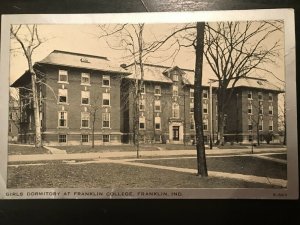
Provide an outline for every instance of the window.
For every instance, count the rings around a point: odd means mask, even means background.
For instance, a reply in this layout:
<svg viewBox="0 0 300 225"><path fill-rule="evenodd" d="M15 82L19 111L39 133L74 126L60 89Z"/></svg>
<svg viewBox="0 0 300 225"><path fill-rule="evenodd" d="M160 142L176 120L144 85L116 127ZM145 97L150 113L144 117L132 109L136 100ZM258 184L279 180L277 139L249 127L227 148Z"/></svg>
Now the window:
<svg viewBox="0 0 300 225"><path fill-rule="evenodd" d="M269 101L273 101L273 94L271 93L269 93L268 99Z"/></svg>
<svg viewBox="0 0 300 225"><path fill-rule="evenodd" d="M262 92L258 92L258 98L259 100L263 100L263 97Z"/></svg>
<svg viewBox="0 0 300 225"><path fill-rule="evenodd" d="M248 104L248 114L252 114L252 104Z"/></svg>
<svg viewBox="0 0 300 225"><path fill-rule="evenodd" d="M58 89L58 99L59 103L67 103L68 99L68 90L66 89Z"/></svg>
<svg viewBox="0 0 300 225"><path fill-rule="evenodd" d="M194 112L194 103L192 102L190 102L190 111L191 113Z"/></svg>
<svg viewBox="0 0 300 225"><path fill-rule="evenodd" d="M140 101L139 107L140 111L145 111L145 99L140 99L139 103Z"/></svg>
<svg viewBox="0 0 300 225"><path fill-rule="evenodd" d="M194 89L192 87L190 90L190 98L194 98Z"/></svg>
<svg viewBox="0 0 300 225"><path fill-rule="evenodd" d="M178 81L178 74L173 74L173 81Z"/></svg>
<svg viewBox="0 0 300 225"><path fill-rule="evenodd" d="M103 142L107 142L105 143L110 142L110 135L103 135Z"/></svg>
<svg viewBox="0 0 300 225"><path fill-rule="evenodd" d="M273 131L273 120L270 119L269 122L269 131Z"/></svg>
<svg viewBox="0 0 300 225"><path fill-rule="evenodd" d="M102 94L103 100L103 106L110 106L110 93L104 93Z"/></svg>
<svg viewBox="0 0 300 225"><path fill-rule="evenodd" d="M203 113L206 114L208 113L208 104L207 103L203 103Z"/></svg>
<svg viewBox="0 0 300 225"><path fill-rule="evenodd" d="M82 73L81 76L81 84L88 85L90 84L90 74L88 73Z"/></svg>
<svg viewBox="0 0 300 225"><path fill-rule="evenodd" d="M102 80L102 86L104 86L109 87L110 85L110 76L106 75L103 75Z"/></svg>
<svg viewBox="0 0 300 225"><path fill-rule="evenodd" d="M263 115L263 105L259 105L259 115Z"/></svg>
<svg viewBox="0 0 300 225"><path fill-rule="evenodd" d="M177 103L173 103L172 108L172 117L175 118L179 118L179 104Z"/></svg>
<svg viewBox="0 0 300 225"><path fill-rule="evenodd" d="M269 115L273 115L273 105L269 105L269 111L268 109Z"/></svg>
<svg viewBox="0 0 300 225"><path fill-rule="evenodd" d="M154 94L157 95L161 95L161 87L159 86L155 86Z"/></svg>
<svg viewBox="0 0 300 225"><path fill-rule="evenodd" d="M195 129L195 125L194 116L191 116L190 121L190 129L193 130Z"/></svg>
<svg viewBox="0 0 300 225"><path fill-rule="evenodd" d="M12 125L13 124L9 123L8 132L11 133L12 131Z"/></svg>
<svg viewBox="0 0 300 225"><path fill-rule="evenodd" d="M144 128L145 130L145 117L140 117L139 120L139 129L143 130Z"/></svg>
<svg viewBox="0 0 300 225"><path fill-rule="evenodd" d="M89 128L90 114L87 112L81 112L81 127L84 128Z"/></svg>
<svg viewBox="0 0 300 225"><path fill-rule="evenodd" d="M59 116L58 125L60 127L67 127L67 112L65 111L60 111L62 112L58 112L58 118Z"/></svg>
<svg viewBox="0 0 300 225"><path fill-rule="evenodd" d="M102 127L105 128L110 128L110 113L105 113L107 112L103 113L102 114Z"/></svg>
<svg viewBox="0 0 300 225"><path fill-rule="evenodd" d="M159 117L155 117L155 130L160 130L161 128L161 118Z"/></svg>
<svg viewBox="0 0 300 225"><path fill-rule="evenodd" d="M208 98L208 91L207 90L203 90L203 98L206 99Z"/></svg>
<svg viewBox="0 0 300 225"><path fill-rule="evenodd" d="M263 119L261 117L259 120L259 131L262 131L263 129Z"/></svg>
<svg viewBox="0 0 300 225"><path fill-rule="evenodd" d="M161 101L159 100L155 100L155 104L154 102L155 106L155 112L160 112L161 110Z"/></svg>
<svg viewBox="0 0 300 225"><path fill-rule="evenodd" d="M140 89L141 87L141 94L145 94L146 93L145 84L144 84L142 85L141 85Z"/></svg>
<svg viewBox="0 0 300 225"><path fill-rule="evenodd" d="M66 143L67 141L67 135L59 135L58 138L59 143Z"/></svg>
<svg viewBox="0 0 300 225"><path fill-rule="evenodd" d="M251 131L252 131L253 128L252 121L251 119L248 119L248 130Z"/></svg>
<svg viewBox="0 0 300 225"><path fill-rule="evenodd" d="M81 104L84 105L88 105L89 104L90 92L88 91L81 91Z"/></svg>
<svg viewBox="0 0 300 225"><path fill-rule="evenodd" d="M59 70L59 76L58 81L62 83L68 83L68 71L64 70Z"/></svg>
<svg viewBox="0 0 300 225"><path fill-rule="evenodd" d="M174 85L173 88L173 96L178 96L178 86Z"/></svg>
<svg viewBox="0 0 300 225"><path fill-rule="evenodd" d="M248 99L252 99L252 91L248 91Z"/></svg>
<svg viewBox="0 0 300 225"><path fill-rule="evenodd" d="M13 116L12 112L9 112L9 119L12 120L13 118Z"/></svg>
<svg viewBox="0 0 300 225"><path fill-rule="evenodd" d="M82 143L86 143L89 142L89 135L85 134L81 135L81 141Z"/></svg>
<svg viewBox="0 0 300 225"><path fill-rule="evenodd" d="M204 119L203 122L203 130L207 131L208 129L208 119Z"/></svg>

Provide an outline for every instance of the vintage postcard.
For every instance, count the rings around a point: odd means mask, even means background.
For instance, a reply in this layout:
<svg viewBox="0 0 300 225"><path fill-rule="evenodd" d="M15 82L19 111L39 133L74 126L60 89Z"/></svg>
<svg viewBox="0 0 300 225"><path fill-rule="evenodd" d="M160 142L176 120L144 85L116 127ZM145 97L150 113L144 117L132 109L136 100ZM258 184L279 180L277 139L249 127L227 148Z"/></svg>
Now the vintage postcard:
<svg viewBox="0 0 300 225"><path fill-rule="evenodd" d="M7 199L89 199L119 198L210 199L221 198L298 199L298 156L297 133L295 39L294 12L291 8L265 10L109 14L29 15L3 15L1 27L1 105L0 198Z"/></svg>

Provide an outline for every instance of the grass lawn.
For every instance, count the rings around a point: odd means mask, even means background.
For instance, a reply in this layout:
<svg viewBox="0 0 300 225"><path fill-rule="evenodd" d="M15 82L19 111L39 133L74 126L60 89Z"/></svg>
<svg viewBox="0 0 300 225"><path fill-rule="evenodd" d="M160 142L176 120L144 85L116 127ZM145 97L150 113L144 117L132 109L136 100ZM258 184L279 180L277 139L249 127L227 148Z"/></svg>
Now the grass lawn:
<svg viewBox="0 0 300 225"><path fill-rule="evenodd" d="M12 145L8 145L8 155L23 155L40 154L49 154L48 150L42 147L38 148L37 148L33 146L24 146Z"/></svg>
<svg viewBox="0 0 300 225"><path fill-rule="evenodd" d="M232 173L236 173L248 175L253 175L266 177L283 179L287 179L287 165L263 159L256 158L252 157L240 156L235 156L233 157L218 157L214 158L210 157L207 158L207 166L209 171L215 171ZM138 161L141 162L151 164L176 167L196 169L196 159L192 158L184 158L182 159L172 159L156 160L152 160Z"/></svg>
<svg viewBox="0 0 300 225"><path fill-rule="evenodd" d="M274 158L278 159L287 160L287 154L273 154L272 155L268 155L266 156Z"/></svg>
<svg viewBox="0 0 300 225"><path fill-rule="evenodd" d="M193 174L184 173L157 169L153 168L147 168L106 163L96 164L81 164L73 165L53 162L46 165L32 166L8 167L8 176L7 187L10 188L274 188L270 185L254 183L232 179L218 178L211 177L205 178L200 178Z"/></svg>

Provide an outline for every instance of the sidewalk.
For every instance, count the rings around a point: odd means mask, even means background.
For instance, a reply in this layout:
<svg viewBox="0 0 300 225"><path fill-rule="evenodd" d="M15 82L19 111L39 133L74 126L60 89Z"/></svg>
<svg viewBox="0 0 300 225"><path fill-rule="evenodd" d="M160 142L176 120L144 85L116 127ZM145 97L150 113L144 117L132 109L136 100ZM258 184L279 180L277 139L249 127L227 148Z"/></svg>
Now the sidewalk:
<svg viewBox="0 0 300 225"><path fill-rule="evenodd" d="M82 153L62 154L58 153L58 154L46 154L24 155L8 155L8 162L24 162L41 161L64 160L90 160L102 158L136 158L136 151L125 151L123 152L110 152L88 153ZM153 151L140 151L140 155L142 158L145 157L174 156L196 156L196 150L155 150ZM233 155L244 154L252 154L251 149L206 149L206 156L215 155L230 155L235 154ZM287 148L273 148L269 149L265 148L263 149L254 149L253 152L254 153L285 152ZM54 153L56 149L51 147ZM62 151L57 149L58 151Z"/></svg>

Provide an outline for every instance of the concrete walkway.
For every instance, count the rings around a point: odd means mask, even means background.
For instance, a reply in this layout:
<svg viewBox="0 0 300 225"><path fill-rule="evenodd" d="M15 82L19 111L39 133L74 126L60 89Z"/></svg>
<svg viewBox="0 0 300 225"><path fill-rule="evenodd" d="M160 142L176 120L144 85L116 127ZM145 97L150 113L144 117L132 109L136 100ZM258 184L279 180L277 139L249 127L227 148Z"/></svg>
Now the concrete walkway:
<svg viewBox="0 0 300 225"><path fill-rule="evenodd" d="M22 155L8 155L8 162L40 161L59 160L89 160L103 158L136 158L136 151L103 152L78 153L66 154L62 154L61 150L51 147L50 147L53 154L44 154ZM153 151L140 151L141 158L146 157L154 157L177 156L196 156L196 150L155 150ZM247 149L210 149L205 151L207 156L216 155L222 155L227 156L225 155L251 154L251 150ZM286 148L279 148L269 149L265 148L263 149L256 149L252 152L255 154L260 153L267 153L272 152L276 153L281 152L286 152Z"/></svg>

